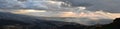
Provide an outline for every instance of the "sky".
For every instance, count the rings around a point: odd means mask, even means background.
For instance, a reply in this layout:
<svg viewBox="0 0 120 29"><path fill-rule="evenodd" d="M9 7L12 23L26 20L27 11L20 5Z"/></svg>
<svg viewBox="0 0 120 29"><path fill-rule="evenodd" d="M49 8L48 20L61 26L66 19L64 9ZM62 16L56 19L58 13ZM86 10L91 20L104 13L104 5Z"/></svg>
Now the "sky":
<svg viewBox="0 0 120 29"><path fill-rule="evenodd" d="M120 10L119 10L120 9L120 6L119 5L120 5L119 3L120 3L119 1L120 1L120 0L59 0L59 1L63 1L64 2L70 3L73 7L78 7L78 6L86 6L87 7L87 10L90 10L90 11L99 11L99 10L102 10L107 12L111 12L111 13L120 13ZM19 5L24 5L24 4L22 4L14 0L14 2L17 2L17 3L13 3L12 1L11 4L9 3L9 4L5 4L5 2L2 2L6 0L0 0L0 3L2 3L0 4L0 8L3 8L4 7L5 8L6 7L7 8L7 6L6 5L11 5L12 6L12 4L18 4L16 6L13 7L20 7L20 8L25 6L19 6ZM32 6L31 7L29 6L29 8L36 8L36 7ZM39 9L44 9L45 6ZM10 0L8 0L9 2ZM29 4L28 2L27 4ZM20 0L19 0L20 1ZM58 1L58 0L57 0ZM26 5L26 4L25 4ZM10 6L9 6L10 7ZM27 7L28 7L28 6Z"/></svg>
<svg viewBox="0 0 120 29"><path fill-rule="evenodd" d="M97 10L98 11L98 10L103 10L103 11L112 12L112 13L119 13L120 12L120 6L119 6L120 5L119 3L120 3L120 2L119 2L120 0L60 0L60 1L64 1L65 2L67 1L68 3L72 3L73 4L73 6L79 6L83 4L84 7L85 5L87 6L88 5L88 10L90 10L90 11L96 11ZM85 4L85 3L87 3ZM86 4L88 4L86 5Z"/></svg>
<svg viewBox="0 0 120 29"><path fill-rule="evenodd" d="M119 8L120 10L119 2L120 0L51 0L53 1L49 0L28 0L24 1L12 0L0 0L0 12L10 12L8 13L18 14L31 16L42 17L40 16L45 17L75 17L79 19L72 19L58 20L57 21L73 22L76 22L82 24L89 25L93 25L98 23L101 24L107 24L113 22L110 20L113 20L115 18L120 17L120 12ZM56 20L54 19L49 19L52 20Z"/></svg>

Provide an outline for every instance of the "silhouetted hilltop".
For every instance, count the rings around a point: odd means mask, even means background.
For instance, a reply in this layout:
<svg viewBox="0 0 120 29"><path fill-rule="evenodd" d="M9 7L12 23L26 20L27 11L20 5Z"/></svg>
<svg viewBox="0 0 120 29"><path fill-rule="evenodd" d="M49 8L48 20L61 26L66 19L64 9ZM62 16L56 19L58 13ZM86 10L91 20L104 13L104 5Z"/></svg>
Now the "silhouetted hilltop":
<svg viewBox="0 0 120 29"><path fill-rule="evenodd" d="M120 29L120 18L115 18L117 19L114 19L112 23L105 25L100 25L90 26L89 25L87 29Z"/></svg>
<svg viewBox="0 0 120 29"><path fill-rule="evenodd" d="M107 25L103 25L102 28L105 29L120 29L120 18L116 18L113 22L113 23Z"/></svg>

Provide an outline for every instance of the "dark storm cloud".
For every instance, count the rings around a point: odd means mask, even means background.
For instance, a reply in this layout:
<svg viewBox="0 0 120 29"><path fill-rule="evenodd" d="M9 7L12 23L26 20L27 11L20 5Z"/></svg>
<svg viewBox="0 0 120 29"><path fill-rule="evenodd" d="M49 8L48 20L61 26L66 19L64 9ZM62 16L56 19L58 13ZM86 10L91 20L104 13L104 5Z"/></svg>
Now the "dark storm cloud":
<svg viewBox="0 0 120 29"><path fill-rule="evenodd" d="M109 12L118 12L119 14L120 10L119 11L120 7L120 3L119 5L120 1L119 3L120 0L59 0L62 1L72 3L72 6L83 6L81 5L86 6L90 6L86 8L91 11L96 11L101 10ZM84 3L85 3L85 4L84 5Z"/></svg>
<svg viewBox="0 0 120 29"><path fill-rule="evenodd" d="M75 7L78 6L76 7L82 6L86 6L87 8L87 10L93 11L104 10L102 11L113 12L118 12L119 14L120 10L119 11L120 7L120 5L119 7L120 3L119 5L120 1L119 3L120 0L59 0L60 1L66 2L70 4ZM20 2L19 4L18 1L24 2L26 0L21 0L15 1L15 0L10 2L10 0L6 0L8 1L4 0L0 0L0 8L13 8L11 7L16 8L23 8L34 9L38 9L38 7L39 6L33 6L32 4L30 5L31 4L26 5L26 7L24 7L24 4L23 6ZM47 8L41 7L39 9L45 9ZM7 2L9 1L10 3ZM31 6L33 7L28 7ZM14 3L15 2L17 3ZM6 5L6 3L7 3L7 4ZM36 4L36 3L35 2L35 4ZM50 5L50 7L51 7L51 6ZM52 7L53 7L53 6L52 5Z"/></svg>

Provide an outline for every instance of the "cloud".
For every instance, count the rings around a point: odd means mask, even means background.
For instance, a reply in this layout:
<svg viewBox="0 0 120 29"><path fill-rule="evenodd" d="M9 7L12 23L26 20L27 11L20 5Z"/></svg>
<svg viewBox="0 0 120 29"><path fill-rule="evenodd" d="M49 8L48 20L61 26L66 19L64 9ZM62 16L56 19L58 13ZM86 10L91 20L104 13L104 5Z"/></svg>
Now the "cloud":
<svg viewBox="0 0 120 29"><path fill-rule="evenodd" d="M15 8L13 9L21 8L34 9L54 9L52 8L56 9L54 8L58 9L64 1L66 3L71 4L71 6L76 7L82 6L86 6L87 8L87 10L93 11L97 11L102 10L107 12L118 13L120 12L119 8L120 10L120 5L119 7L120 3L119 5L119 0L55 0L58 1L54 3L58 3L59 4L54 4L53 6L51 2L53 2L55 1L52 1L48 0L50 1L48 2L49 1L43 2L37 2L35 1L40 1L42 0L37 0L31 1L33 0L27 0L24 2L19 1L15 0L0 0L0 4L1 2L0 7L1 8ZM59 1L63 1L63 2L59 2ZM51 3L49 4L47 3ZM45 4L42 4L43 3ZM61 9L61 8L60 7L60 9Z"/></svg>
<svg viewBox="0 0 120 29"><path fill-rule="evenodd" d="M80 6L84 5L85 6L89 6L87 9L91 11L95 11L102 10L107 12L118 13L120 12L119 8L120 10L120 5L119 7L120 3L119 5L120 1L119 3L120 0L58 0L61 1L71 3L72 3L73 6Z"/></svg>
<svg viewBox="0 0 120 29"><path fill-rule="evenodd" d="M102 24L100 25L112 23L113 19L109 17L107 13L100 11L102 12L93 12L83 11L79 13L71 12L61 12L49 11L45 11L45 9L43 13L43 10L32 10L29 9L25 10L17 10L10 13L17 14L31 16L33 16L37 18L38 19L40 19L52 21L57 21L70 22L79 23L79 24L91 26L91 25Z"/></svg>
<svg viewBox="0 0 120 29"><path fill-rule="evenodd" d="M73 0L68 1L72 3L69 7L69 4L64 3L66 2L56 1L47 1L49 0L44 1L30 0L29 0L25 2L21 2L14 0L12 1L8 0L4 1L6 0L1 0L0 2L6 2L1 4L3 5L0 4L1 6L0 5L1 8L5 8L6 10L2 9L0 11L3 12L11 12L9 13L24 15L36 17L39 19L40 18L41 20L41 16L42 17L46 17L44 18L42 18L42 19L47 20L61 21L66 22L73 22L85 25L90 25L103 24L107 24L112 22L112 19L107 16L103 15L105 14L105 12L101 13L98 13L94 12L96 11L92 12L94 10L89 10L91 11L85 9L89 9L85 7L90 7L90 9L95 8L93 7L94 6L92 5L97 6L92 3L86 2L85 3L81 1L82 2L76 3L79 1ZM15 9L17 8L31 8L29 9ZM44 9L45 11L44 12L38 9ZM10 9L6 9L8 8L14 8L10 10ZM68 7L63 7L63 5L66 6ZM98 7L96 7L95 11L97 8ZM49 17L48 18L48 19L45 18ZM34 10L37 9L39 10ZM66 12L68 13L63 13ZM97 4L96 2L95 4ZM6 7L3 7L4 6ZM11 11L8 11L9 10Z"/></svg>

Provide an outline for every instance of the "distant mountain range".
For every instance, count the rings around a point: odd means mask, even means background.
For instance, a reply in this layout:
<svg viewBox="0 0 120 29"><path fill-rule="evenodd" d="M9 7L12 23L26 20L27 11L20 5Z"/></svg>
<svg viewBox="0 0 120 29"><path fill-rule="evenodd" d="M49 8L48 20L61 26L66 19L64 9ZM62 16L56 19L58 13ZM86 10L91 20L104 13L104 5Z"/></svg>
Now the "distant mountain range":
<svg viewBox="0 0 120 29"><path fill-rule="evenodd" d="M120 21L120 18L116 18L116 19L112 21L114 22L109 24L103 25L97 24L92 26L88 26L77 23L73 22L69 22L59 21L49 20L39 19L41 18L38 19L32 16L21 15L15 14L10 13L0 12L0 28L2 28L2 26L7 25L22 25L20 26L24 25L29 26L33 26L28 29L119 29L120 24L119 26L120 22L119 24ZM47 19L47 18L46 17L46 19ZM63 19L64 19L64 18L63 17Z"/></svg>

